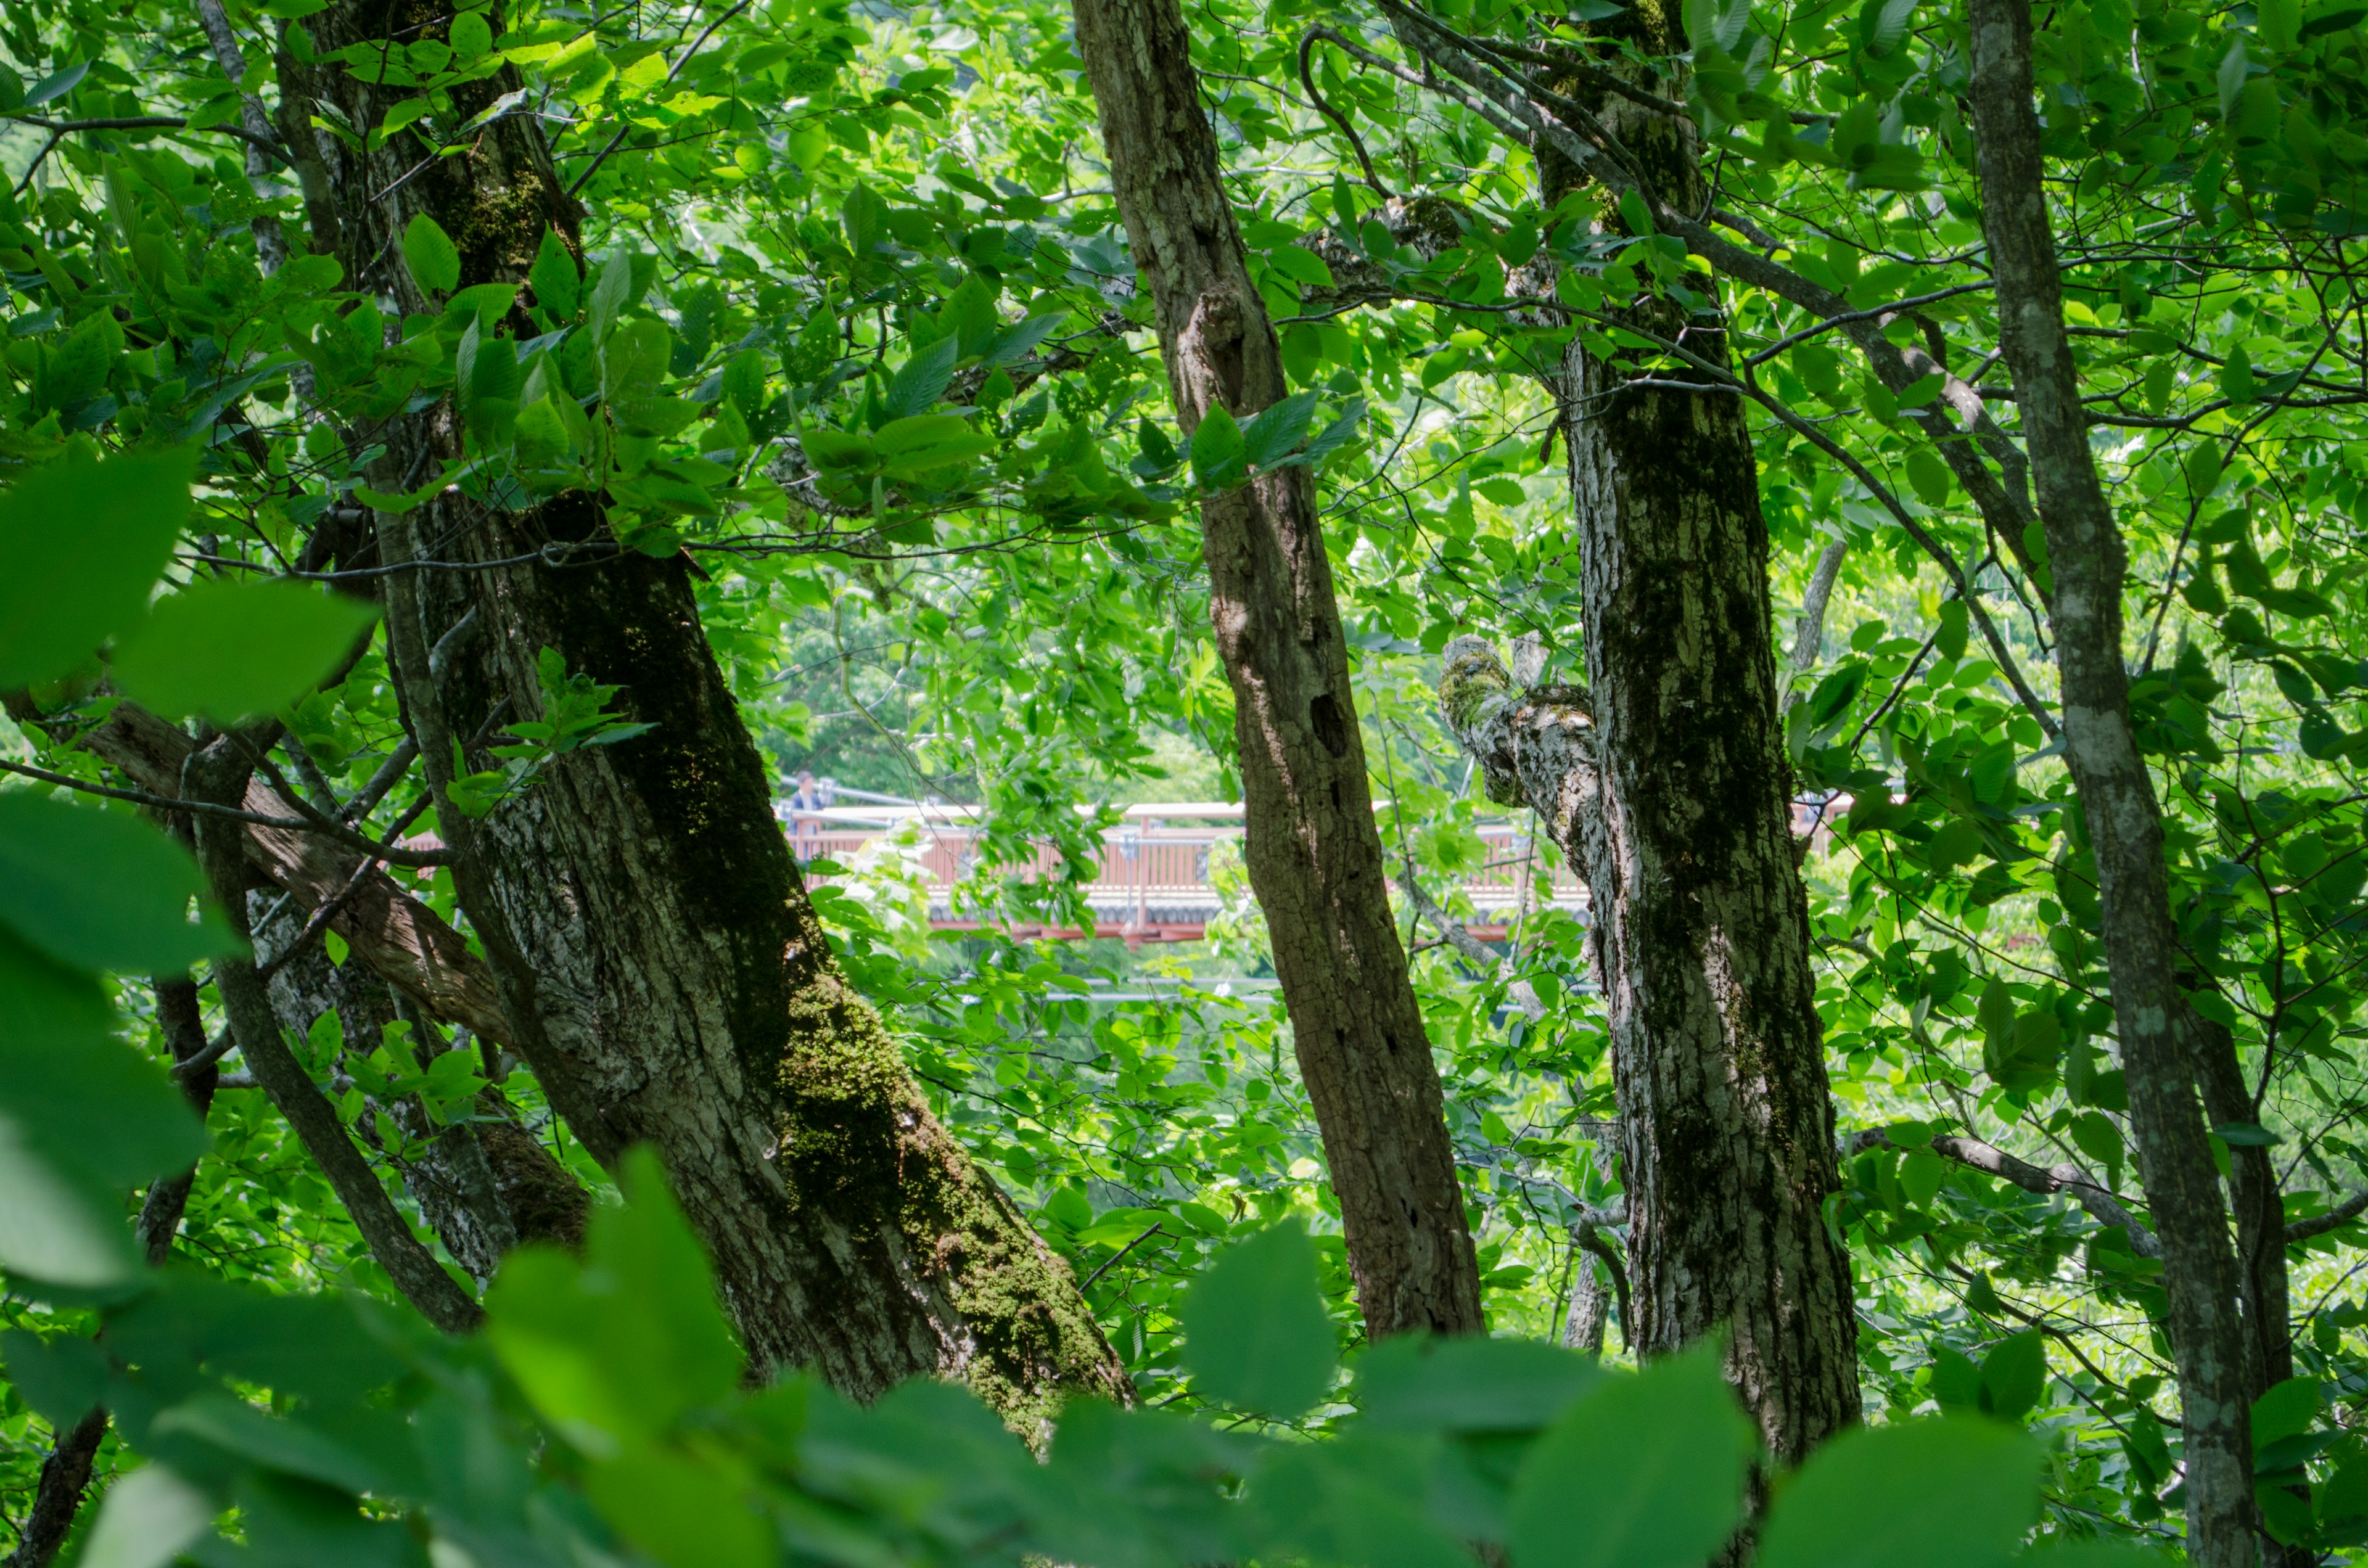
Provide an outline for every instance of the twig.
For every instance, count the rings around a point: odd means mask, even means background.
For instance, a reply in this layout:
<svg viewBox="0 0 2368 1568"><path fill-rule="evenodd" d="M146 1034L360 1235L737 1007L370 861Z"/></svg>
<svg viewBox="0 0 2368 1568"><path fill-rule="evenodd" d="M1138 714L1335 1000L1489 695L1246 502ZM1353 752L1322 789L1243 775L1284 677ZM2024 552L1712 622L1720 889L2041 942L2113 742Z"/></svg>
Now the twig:
<svg viewBox="0 0 2368 1568"><path fill-rule="evenodd" d="M1078 1287L1081 1294L1094 1284L1110 1269L1144 1241L1162 1231L1162 1222L1156 1222L1096 1268Z"/></svg>
<svg viewBox="0 0 2368 1568"><path fill-rule="evenodd" d="M714 20L668 70L665 81L670 83L718 28L748 8L751 0L741 0ZM571 200L630 132L632 123L628 120L600 150L583 172L565 189L564 194Z"/></svg>
<svg viewBox="0 0 2368 1568"><path fill-rule="evenodd" d="M2325 1213L2289 1222L2284 1228L2283 1242L2289 1245L2308 1240L2348 1224L2368 1210L2368 1189L2352 1195L2342 1203Z"/></svg>
<svg viewBox="0 0 2368 1568"><path fill-rule="evenodd" d="M154 129L191 130L187 118L156 116L106 118L58 122L21 112L4 112L1 119L50 130L52 137L44 153L68 133ZM237 138L257 147L285 167L293 167L286 152L277 140L227 123L196 128L199 131L213 131Z"/></svg>
<svg viewBox="0 0 2368 1568"><path fill-rule="evenodd" d="M1313 80L1311 57L1313 45L1317 41L1319 30L1312 30L1302 38L1298 52L1299 70L1302 82L1315 107L1339 129L1349 143L1364 173L1366 183L1386 200L1395 199L1394 194L1378 176L1362 142L1347 117L1333 108L1318 89ZM1340 222L1348 222L1348 213L1338 214Z"/></svg>

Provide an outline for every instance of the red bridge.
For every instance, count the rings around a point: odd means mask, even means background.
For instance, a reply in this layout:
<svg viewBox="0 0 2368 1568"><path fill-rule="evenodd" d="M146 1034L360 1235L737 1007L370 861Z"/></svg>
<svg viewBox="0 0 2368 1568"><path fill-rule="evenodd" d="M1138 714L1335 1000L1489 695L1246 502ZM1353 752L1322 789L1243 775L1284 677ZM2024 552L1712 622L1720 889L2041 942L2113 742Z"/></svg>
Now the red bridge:
<svg viewBox="0 0 2368 1568"><path fill-rule="evenodd" d="M1008 927L1014 937L1072 939L1092 937L1122 938L1129 943L1199 941L1226 903L1212 881L1212 861L1239 849L1244 807L1217 801L1133 804L1104 835L1099 873L1085 889L1094 928L1021 926ZM908 826L916 831L920 868L931 889L931 927L951 932L979 929L985 923L955 915L951 890L974 864L977 808L932 804L882 804L800 810L776 803L800 857L853 867L877 839ZM1543 889L1534 880L1547 869L1522 824L1508 822L1478 825L1486 854L1480 868L1455 884L1427 887L1431 896L1452 905L1451 891L1463 892L1476 913L1471 929L1485 939L1500 939L1517 920L1544 904L1572 912L1585 908L1584 884L1566 865L1555 865ZM1059 859L1050 845L1039 847L1035 873L1055 875Z"/></svg>

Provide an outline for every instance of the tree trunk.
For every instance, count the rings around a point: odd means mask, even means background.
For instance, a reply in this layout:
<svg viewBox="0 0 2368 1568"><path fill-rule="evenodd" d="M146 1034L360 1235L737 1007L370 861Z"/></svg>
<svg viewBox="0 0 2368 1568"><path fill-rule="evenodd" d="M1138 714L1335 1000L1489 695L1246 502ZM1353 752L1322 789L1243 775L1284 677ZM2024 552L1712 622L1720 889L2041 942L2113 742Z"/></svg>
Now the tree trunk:
<svg viewBox="0 0 2368 1568"><path fill-rule="evenodd" d="M518 563L547 542L606 540L597 504L575 494L519 515L490 511L450 492L405 518L378 515L379 546L389 563L426 560L431 567L388 578L389 635L407 712L437 793L463 907L490 955L509 1036L573 1130L605 1164L637 1142L655 1144L715 1262L724 1298L756 1363L811 1366L846 1393L865 1399L914 1374L959 1375L1015 1421L1038 1420L1076 1392L1127 1399L1133 1391L1064 1266L927 1109L882 1021L842 977L772 814L767 775L704 638L685 564L595 546L586 564ZM408 180L400 150L325 149L344 251L356 280L414 312L429 307L399 261L399 236L416 215L429 215L457 242L465 284L520 280L547 230L575 244L575 216L532 117L496 119L463 155L435 162ZM655 730L632 742L575 753L481 824L450 807L452 737L471 735L505 698L518 719L541 713L535 656L549 646L575 672L623 688L620 704ZM406 40L441 36L445 16L391 17L382 6L347 3L306 20L319 54L379 37L397 19ZM397 474L457 455L461 439L448 405L393 421L383 436ZM356 126L374 126L404 91L324 70L317 83ZM427 648L472 608L484 630L446 692L428 680ZM471 113L518 85L507 73L457 90ZM475 571L438 572L430 540Z"/></svg>
<svg viewBox="0 0 2368 1568"><path fill-rule="evenodd" d="M2055 589L2050 616L2056 641L2068 756L2097 867L2103 937L2141 1175L2165 1255L2169 1333L2179 1367L2183 1412L2189 1556L2203 1568L2240 1568L2257 1560L2245 1327L2237 1312L2240 1276L2193 1081L2201 1026L2176 986L2177 945L2157 801L2130 724L2121 597L2127 555L2091 457L2075 361L2062 320L2060 278L2044 192L2039 129L2033 109L2031 20L2026 0L1973 0L1971 91L1982 197L2005 356L2013 376Z"/></svg>
<svg viewBox="0 0 2368 1568"><path fill-rule="evenodd" d="M1370 1332L1478 1333L1483 1327L1475 1258L1443 1117L1443 1096L1390 909L1347 658L1311 474L1295 468L1256 477L1201 506L1216 642L1233 689L1247 819L1246 868L1266 917L1299 1064L1319 1122L1361 1310ZM1276 335L1249 276L1177 0L1075 0L1076 35L1099 108L1117 203L1154 299L1156 326L1179 423L1188 438L1214 407L1247 419L1285 394Z"/></svg>
<svg viewBox="0 0 2368 1568"><path fill-rule="evenodd" d="M451 1335L471 1332L483 1321L481 1309L416 1238L328 1101L286 1043L252 952L242 949L212 960L212 975L241 1056L331 1186L380 1265L406 1300L437 1327ZM221 816L197 814L195 844L212 896L243 945L251 942L245 896L244 828L239 823ZM186 767L186 793L190 800L227 805L245 798L253 769L248 748L265 749L278 738L276 723L261 740L237 733L223 734L194 753Z"/></svg>
<svg viewBox="0 0 2368 1568"><path fill-rule="evenodd" d="M1791 1465L1861 1414L1850 1263L1827 1230L1822 1207L1839 1183L1805 912L1790 830L1790 777L1782 743L1766 530L1744 408L1732 392L1623 386L1631 371L1593 355L1577 340L1554 389L1560 400L1581 567L1588 688L1517 693L1495 654L1474 638L1452 643L1440 692L1452 727L1481 764L1495 799L1534 803L1590 889L1590 958L1605 999L1622 1131L1634 1343L1645 1355L1666 1352L1731 1324L1725 1369L1780 1464ZM1691 126L1602 93L1594 109L1643 161L1668 199L1692 210L1702 199ZM1713 357L1725 352L1716 320L1645 297L1632 310L1638 324ZM1550 149L1538 153L1548 203L1577 187L1579 172ZM1682 39L1653 39L1647 53L1682 50Z"/></svg>
<svg viewBox="0 0 2368 1568"><path fill-rule="evenodd" d="M506 1253L522 1243L549 1242L573 1249L581 1245L592 1199L571 1173L518 1122L518 1113L498 1087L489 1084L474 1099L470 1119L439 1128L416 1096L376 1106L411 1139L425 1141L418 1157L403 1169L406 1187L450 1255L482 1283L489 1282ZM273 1008L281 1024L302 1039L324 1015L335 1014L345 1051L365 1056L380 1045L388 1025L409 1022L411 1049L423 1067L446 1047L431 1021L358 964L335 965L324 949L314 947L290 955L276 968L269 983ZM281 922L291 936L307 919L291 903Z"/></svg>

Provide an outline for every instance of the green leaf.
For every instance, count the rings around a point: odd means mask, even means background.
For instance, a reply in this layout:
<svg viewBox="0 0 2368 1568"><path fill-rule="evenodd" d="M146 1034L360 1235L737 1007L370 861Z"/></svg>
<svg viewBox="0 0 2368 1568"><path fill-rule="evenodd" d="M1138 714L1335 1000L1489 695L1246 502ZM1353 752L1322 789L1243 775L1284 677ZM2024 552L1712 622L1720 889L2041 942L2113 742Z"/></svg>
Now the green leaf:
<svg viewBox="0 0 2368 1568"><path fill-rule="evenodd" d="M1340 416L1296 451L1266 466L1271 471L1298 466L1313 466L1354 437L1366 412L1367 404L1361 397L1350 400Z"/></svg>
<svg viewBox="0 0 2368 1568"><path fill-rule="evenodd" d="M1252 417L1240 430L1248 466L1260 471L1268 470L1296 449L1311 424L1317 395L1310 390L1285 398Z"/></svg>
<svg viewBox="0 0 2368 1568"><path fill-rule="evenodd" d="M1779 1495L1768 1517L1754 1568L2002 1568L2038 1515L2040 1449L2023 1432L1994 1422L1945 1417L1846 1431L1812 1457Z"/></svg>
<svg viewBox="0 0 2368 1568"><path fill-rule="evenodd" d="M643 1450L620 1460L598 1466L586 1479L586 1492L596 1507L629 1540L667 1568L768 1568L780 1560L775 1546L775 1530L752 1504L746 1485L734 1472L739 1467L727 1461L702 1462L673 1452Z"/></svg>
<svg viewBox="0 0 2368 1568"><path fill-rule="evenodd" d="M2224 395L2232 403L2240 405L2253 402L2257 394L2256 381L2248 354L2243 345L2239 344L2231 350L2220 373L2219 384Z"/></svg>
<svg viewBox="0 0 2368 1568"><path fill-rule="evenodd" d="M2098 1111L2086 1111L2075 1118L2069 1130L2075 1143L2082 1152L2111 1169L2117 1169L2124 1163L2125 1153L2123 1136L2118 1125Z"/></svg>
<svg viewBox="0 0 2368 1568"><path fill-rule="evenodd" d="M211 580L159 603L144 624L122 639L112 673L125 693L165 716L176 718L202 713L222 722L279 709L309 692L349 651L355 640L378 619L376 607L316 591L291 580L233 583Z"/></svg>
<svg viewBox="0 0 2368 1568"><path fill-rule="evenodd" d="M581 299L581 277L578 267L555 229L547 229L527 277L537 305L555 321L564 322L575 316Z"/></svg>
<svg viewBox="0 0 2368 1568"><path fill-rule="evenodd" d="M1953 476L1938 453L1926 447L1915 447L1907 452L1905 462L1911 486L1918 497L1929 506L1936 507L1945 505L1951 497Z"/></svg>
<svg viewBox="0 0 2368 1568"><path fill-rule="evenodd" d="M381 1467L344 1445L296 1421L277 1417L227 1394L209 1391L158 1415L151 1431L188 1437L272 1469L357 1493L384 1486L388 1479Z"/></svg>
<svg viewBox="0 0 2368 1568"><path fill-rule="evenodd" d="M951 335L912 354L889 381L883 403L890 422L924 413L941 398L951 382L960 348L957 339Z"/></svg>
<svg viewBox="0 0 2368 1568"><path fill-rule="evenodd" d="M72 1333L47 1339L26 1330L11 1329L0 1334L0 1357L5 1357L6 1378L27 1404L61 1432L71 1427L104 1400L108 1374L107 1357L92 1340Z"/></svg>
<svg viewBox="0 0 2368 1568"><path fill-rule="evenodd" d="M1399 1428L1501 1432L1536 1429L1551 1424L1574 1400L1600 1384L1607 1375L1595 1360L1570 1350L1534 1340L1461 1337L1447 1340L1404 1334L1380 1341L1360 1358L1352 1400L1369 1425Z"/></svg>
<svg viewBox="0 0 2368 1568"><path fill-rule="evenodd" d="M1930 1206L1950 1173L1949 1162L1925 1149L1910 1149L1903 1158L1899 1173L1899 1179L1903 1192L1911 1203L1918 1207Z"/></svg>
<svg viewBox="0 0 2368 1568"><path fill-rule="evenodd" d="M189 902L202 893L202 878L188 852L160 832L128 813L76 807L27 791L0 792L0 920L32 946L63 963L83 968L144 972L171 972L236 946L219 918L189 919Z"/></svg>
<svg viewBox="0 0 2368 1568"><path fill-rule="evenodd" d="M1273 1454L1256 1478L1250 1506L1267 1528L1272 1558L1370 1568L1469 1568L1473 1556L1426 1508L1430 1457L1424 1447L1392 1435L1357 1431L1321 1445L1292 1445Z"/></svg>
<svg viewBox="0 0 2368 1568"><path fill-rule="evenodd" d="M2275 1145L2283 1141L2279 1135L2257 1124L2247 1122L2230 1121L2213 1125L2211 1131L2233 1147L2266 1147Z"/></svg>
<svg viewBox="0 0 2368 1568"><path fill-rule="evenodd" d="M897 457L957 441L973 434L971 421L961 415L916 415L894 420L874 432L871 442L882 457Z"/></svg>
<svg viewBox="0 0 2368 1568"><path fill-rule="evenodd" d="M431 297L453 290L461 279L461 256L451 239L435 221L423 212L413 219L404 230L401 244L405 265L422 294Z"/></svg>
<svg viewBox="0 0 2368 1568"><path fill-rule="evenodd" d="M1936 1344L1930 1348L1933 1359L1930 1385L1932 1396L1945 1412L1979 1412L1984 1392L1980 1369L1968 1358L1950 1346Z"/></svg>
<svg viewBox="0 0 2368 1568"><path fill-rule="evenodd" d="M512 426L512 460L522 469L542 469L558 465L571 450L570 432L555 395L548 394L520 411Z"/></svg>
<svg viewBox="0 0 2368 1568"><path fill-rule="evenodd" d="M523 1248L507 1260L487 1298L487 1339L537 1408L587 1452L604 1458L666 1430L687 1412L725 1398L736 1385L742 1361L719 1310L707 1261L669 1190L656 1153L641 1146L629 1153L621 1172L628 1205L597 1210L589 1229L584 1264L557 1249Z"/></svg>
<svg viewBox="0 0 2368 1568"><path fill-rule="evenodd" d="M1514 1560L1523 1568L1697 1568L1728 1540L1741 1520L1743 1483L1756 1437L1719 1372L1720 1348L1713 1342L1657 1363L1639 1376L1616 1375L1579 1400L1538 1440L1520 1465L1510 1505L1510 1533Z"/></svg>
<svg viewBox="0 0 2368 1568"><path fill-rule="evenodd" d="M1969 607L1963 599L1952 598L1941 605L1934 642L1935 651L1944 658L1955 660L1964 656L1969 634Z"/></svg>
<svg viewBox="0 0 2368 1568"><path fill-rule="evenodd" d="M595 344L605 344L621 312L630 307L640 295L635 284L633 256L630 249L620 248L606 259L594 284L587 310L587 324Z"/></svg>
<svg viewBox="0 0 2368 1568"><path fill-rule="evenodd" d="M2254 1402L2251 1413L2252 1441L2257 1451L2281 1440L2308 1432L2319 1414L2322 1389L2315 1379L2289 1378L2273 1386Z"/></svg>
<svg viewBox="0 0 2368 1568"><path fill-rule="evenodd" d="M1296 244L1279 247L1267 255L1269 266L1278 274L1294 282L1312 287L1327 288L1335 286L1335 278L1327 264L1313 251Z"/></svg>
<svg viewBox="0 0 2368 1568"><path fill-rule="evenodd" d="M187 449L135 453L92 463L71 457L35 470L0 498L0 690L58 678L88 661L104 637L136 620L186 519L194 453Z"/></svg>
<svg viewBox="0 0 2368 1568"><path fill-rule="evenodd" d="M745 418L754 421L763 409L766 381L766 369L763 356L756 348L747 348L734 355L724 367L720 377L720 390L724 400L738 409Z"/></svg>
<svg viewBox="0 0 2368 1568"><path fill-rule="evenodd" d="M116 1284L138 1268L121 1204L123 1188L188 1162L203 1148L203 1131L158 1068L112 1038L113 1013L95 980L55 964L0 930L0 1266L33 1278L85 1288Z"/></svg>
<svg viewBox="0 0 2368 1568"><path fill-rule="evenodd" d="M2027 1330L2009 1336L1991 1350L1982 1363L1982 1383L1990 1413L2005 1420L2017 1421L2038 1404L2044 1393L2047 1371L2044 1338L2036 1330Z"/></svg>
<svg viewBox="0 0 2368 1568"><path fill-rule="evenodd" d="M164 1466L153 1465L121 1477L108 1489L78 1563L78 1568L162 1568L207 1530L216 1509L206 1495Z"/></svg>
<svg viewBox="0 0 2368 1568"><path fill-rule="evenodd" d="M818 467L828 469L855 469L868 466L874 461L877 454L871 437L825 427L817 427L802 433L800 439L806 455Z"/></svg>
<svg viewBox="0 0 2368 1568"><path fill-rule="evenodd" d="M1195 482L1203 491L1227 491L1242 483L1247 473L1247 450L1244 434L1228 411L1220 403L1210 407L1192 437L1190 447L1190 460Z"/></svg>
<svg viewBox="0 0 2368 1568"><path fill-rule="evenodd" d="M113 1038L115 1017L104 993L91 977L55 964L0 929L0 1016L9 1026L0 1032L0 1114L15 1118L36 1144L81 1171L111 1194L189 1163L204 1149L204 1135L193 1114L157 1064Z"/></svg>
<svg viewBox="0 0 2368 1568"><path fill-rule="evenodd" d="M2249 74L2244 33L2232 30L2232 40L2215 73L2219 108L2224 120L2232 114Z"/></svg>
<svg viewBox="0 0 2368 1568"><path fill-rule="evenodd" d="M448 31L448 40L454 52L456 61L472 60L488 52L493 45L491 27L483 13L473 11L465 11L453 18Z"/></svg>
<svg viewBox="0 0 2368 1568"><path fill-rule="evenodd" d="M1279 1418L1297 1416L1315 1404L1331 1386L1337 1362L1336 1338L1316 1286L1315 1247L1299 1221L1292 1218L1231 1247L1190 1287L1181 1311L1185 1363L1201 1390L1234 1406Z"/></svg>
<svg viewBox="0 0 2368 1568"><path fill-rule="evenodd" d="M1908 21L1915 8L1916 0L1864 0L1857 19L1859 40L1862 49L1869 54L1879 58L1891 52L1905 38Z"/></svg>

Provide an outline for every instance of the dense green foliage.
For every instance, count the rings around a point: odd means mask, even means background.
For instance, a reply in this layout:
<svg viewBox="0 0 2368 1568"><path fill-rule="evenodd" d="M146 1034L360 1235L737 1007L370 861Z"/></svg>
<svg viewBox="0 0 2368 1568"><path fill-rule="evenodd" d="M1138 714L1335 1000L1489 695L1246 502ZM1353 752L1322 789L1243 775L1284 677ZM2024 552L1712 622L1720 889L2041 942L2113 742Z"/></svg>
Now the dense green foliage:
<svg viewBox="0 0 2368 1568"><path fill-rule="evenodd" d="M1894 1426L1835 1446L1769 1516L1764 1553L1916 1556L1922 1483L1967 1568L2011 1555L2034 1519L2052 1536L2175 1537L2178 1442L2158 1265L2072 1201L1952 1164L1922 1145L1959 1132L2041 1166L2073 1164L2143 1216L2123 1121L2087 846L2046 706L2045 551L2037 532L2001 532L1944 461L1939 382L1891 389L1793 300L1730 281L1598 192L1543 207L1527 153L1465 104L1303 37L1316 24L1400 61L1385 9L1208 0L1189 11L1245 232L1299 395L1180 443L1059 6L479 6L385 54L309 63L416 88L406 119L319 133L403 145L422 161L465 147L479 126L454 113L455 88L518 71L565 177L581 183L584 265L554 236L535 257L529 309L503 286L457 291L456 238L414 223L401 260L438 313L392 314L305 251L266 276L257 220L304 218L286 173L241 161L239 92L273 96L272 33L306 4L233 6L249 79L231 83L182 6L27 0L0 21L0 687L99 719L126 697L176 720L285 711L290 768L345 800L404 731L370 614L287 569L330 510L460 488L495 501L604 496L619 549L698 562L700 605L752 727L783 764L985 807L964 910L1000 919L1073 916L1105 816L1123 799L1230 791L1231 701L1211 644L1190 502L1283 463L1313 464L1392 858L1432 886L1478 867L1488 809L1435 712L1436 654L1457 631L1542 638L1552 678L1578 678L1576 564L1549 405L1530 380L1577 332L1651 374L1702 368L1596 317L1657 289L1681 305L1720 293L1748 388L1782 611L1828 544L1848 547L1787 715L1798 783L1830 833L1805 858L1846 1161L1869 1417ZM966 1395L916 1386L867 1412L797 1380L755 1393L711 1305L703 1266L646 1171L581 1265L523 1254L491 1291L481 1341L446 1343L405 1320L358 1233L261 1095L228 1087L199 1131L157 1064L165 1059L143 978L222 949L188 856L116 801L60 785L122 783L31 725L8 752L51 775L0 790L0 1509L13 1517L53 1431L103 1397L117 1485L108 1520L155 1543L193 1540L225 1505L268 1561L413 1561L430 1536L477 1562L638 1550L657 1561L1443 1562L1485 1540L1516 1562L1702 1562L1717 1546L1748 1456L1702 1361L1629 1377L1530 1341L1557 1338L1581 1267L1571 1226L1617 1204L1603 1042L1578 930L1531 915L1504 974L1432 944L1414 960L1502 1345L1365 1349L1336 1392L1334 1342L1356 1339L1319 1146L1279 1008L1246 989L1098 1001L1088 983L1266 972L1262 926L1236 874L1235 912L1200 952L929 941L892 856L819 899L859 986L888 1012L949 1123L1075 1265L1154 1410L1080 1411L1038 1465ZM2354 270L2367 142L2362 13L2340 1L2095 0L2043 28L2042 71L2069 319L2128 541L2137 711L2164 804L2196 1005L2235 1032L2258 1104L2214 1128L2220 1151L2267 1146L2305 1221L2368 1183L2357 1124L2368 850L2368 339ZM1938 5L1689 5L1693 58L1667 79L1698 108L1718 203L1799 277L1867 310L1912 301L1885 329L1929 347L2011 422L1986 292L1963 88L1964 20ZM2256 1411L2265 1510L2281 1539L2346 1550L2368 1539L2368 1297L2351 1282L2367 1234L2332 1225L2292 1248L2297 1376ZM393 1099L456 1115L483 1083L464 1052L423 1072L400 1027L366 1056L329 1031L300 1051L391 1176L408 1158ZM489 817L581 746L635 733L614 695L554 664L545 720L468 780ZM421 399L454 399L471 438L452 471L371 490L371 421ZM1609 0L1441 3L1430 11L1509 51L1585 37ZM126 1203L194 1158L198 1180L173 1265L138 1266ZM604 1199L617 1197L519 1070L508 1090ZM416 779L359 824L374 839L417 829ZM420 866L399 874L450 917L451 878ZM172 119L131 130L58 131L71 120ZM1022 877L1053 844L1070 880Z"/></svg>

